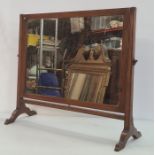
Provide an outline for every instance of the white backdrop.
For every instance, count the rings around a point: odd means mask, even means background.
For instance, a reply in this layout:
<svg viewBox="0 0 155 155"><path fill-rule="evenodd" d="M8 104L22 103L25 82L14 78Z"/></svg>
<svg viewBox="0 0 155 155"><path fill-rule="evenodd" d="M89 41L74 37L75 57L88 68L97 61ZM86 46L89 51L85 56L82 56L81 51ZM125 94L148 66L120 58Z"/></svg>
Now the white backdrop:
<svg viewBox="0 0 155 155"><path fill-rule="evenodd" d="M17 71L17 63L18 43L19 21L19 14L28 13L52 12L61 11L89 10L94 9L120 8L123 7L137 7L137 20L136 43L136 58L139 59L135 69L134 104L134 114L135 118L140 119L153 119L153 47L153 0L145 1L147 0L133 0L135 1L127 0L104 0L100 1L94 0L32 0L21 0L23 1L15 0L6 0L0 3L0 112L4 112L11 111L15 108L16 100Z"/></svg>

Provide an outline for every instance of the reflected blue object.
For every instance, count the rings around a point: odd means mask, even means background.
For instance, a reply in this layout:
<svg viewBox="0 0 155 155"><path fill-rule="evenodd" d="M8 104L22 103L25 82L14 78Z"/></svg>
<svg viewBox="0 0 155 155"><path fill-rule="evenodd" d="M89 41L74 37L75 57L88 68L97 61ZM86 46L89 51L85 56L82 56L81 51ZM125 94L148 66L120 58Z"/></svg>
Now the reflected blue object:
<svg viewBox="0 0 155 155"><path fill-rule="evenodd" d="M59 87L59 83L57 77L55 73L41 73L39 79L38 84L39 86L52 87ZM48 88L39 88L38 93L43 95L54 96L61 97L61 94L59 90Z"/></svg>

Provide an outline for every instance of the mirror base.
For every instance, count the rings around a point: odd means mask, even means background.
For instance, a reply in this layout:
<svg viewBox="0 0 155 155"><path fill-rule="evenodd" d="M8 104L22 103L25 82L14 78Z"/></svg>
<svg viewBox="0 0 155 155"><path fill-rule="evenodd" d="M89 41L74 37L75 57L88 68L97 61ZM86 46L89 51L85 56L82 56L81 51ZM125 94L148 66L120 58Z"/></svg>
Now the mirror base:
<svg viewBox="0 0 155 155"><path fill-rule="evenodd" d="M20 108L16 108L13 112L10 118L5 120L4 124L7 125L12 123L15 122L15 121L19 115L24 114L22 113L26 113L28 116L32 116L36 114L37 114L37 112L29 109L29 108L24 105L26 104L21 104Z"/></svg>
<svg viewBox="0 0 155 155"><path fill-rule="evenodd" d="M126 145L127 142L130 137L133 137L133 139L137 139L141 137L142 136L141 132L137 131L137 129L133 126L134 127L130 127L132 128L127 130L128 129L124 129L121 134L119 142L117 143L114 150L117 152L122 150Z"/></svg>

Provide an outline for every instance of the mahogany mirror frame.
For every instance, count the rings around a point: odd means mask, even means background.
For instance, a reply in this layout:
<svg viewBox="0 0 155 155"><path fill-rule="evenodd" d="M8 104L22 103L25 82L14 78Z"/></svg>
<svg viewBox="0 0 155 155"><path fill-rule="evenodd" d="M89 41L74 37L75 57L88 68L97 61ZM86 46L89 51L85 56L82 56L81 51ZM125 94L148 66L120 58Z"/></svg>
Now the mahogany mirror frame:
<svg viewBox="0 0 155 155"><path fill-rule="evenodd" d="M19 50L18 73L17 99L16 108L10 118L5 121L5 124L13 123L20 114L25 113L31 116L36 114L36 112L31 110L27 107L27 104L37 105L44 106L66 110L81 112L91 114L122 120L124 121L124 128L121 134L119 142L115 145L115 151L119 151L124 148L129 138L132 137L135 139L139 138L142 134L135 128L133 120L133 88L134 70L134 66L136 62L134 55L135 47L135 30L136 10L135 6L130 8L124 8L114 9L86 11L70 12L45 13L37 14L24 14L20 15L20 23L19 46ZM79 101L72 101L72 100L53 97L44 96L36 94L29 94L25 92L26 68L26 46L27 42L26 33L27 35L26 27L26 23L28 19L54 18L71 17L75 17L84 16L82 17L91 16L100 16L103 15L108 16L117 15L124 15L124 21L123 28L124 26L123 37L123 45L121 55L120 64L120 68L121 72L119 77L120 83L120 88L119 103L115 105L100 104L90 103L83 104Z"/></svg>

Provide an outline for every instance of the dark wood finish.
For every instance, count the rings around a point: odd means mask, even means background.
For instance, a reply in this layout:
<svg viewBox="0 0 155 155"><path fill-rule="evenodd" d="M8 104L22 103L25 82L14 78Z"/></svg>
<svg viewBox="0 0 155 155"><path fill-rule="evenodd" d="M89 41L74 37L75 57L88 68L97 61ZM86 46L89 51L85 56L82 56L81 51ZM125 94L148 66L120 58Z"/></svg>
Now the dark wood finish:
<svg viewBox="0 0 155 155"><path fill-rule="evenodd" d="M103 104L105 105L101 104L97 104L90 102L88 102L84 104L81 102L77 100L72 101L74 100L72 100L60 98L53 97L43 96L36 94L28 94L24 95L24 97L32 99L36 99L45 101L50 102L55 102L63 104L67 105L66 104L78 106L84 107L97 109L109 111L124 113L124 111L121 111L119 107L119 105L111 105ZM25 99L23 97L23 99L25 102L26 103Z"/></svg>
<svg viewBox="0 0 155 155"><path fill-rule="evenodd" d="M24 101L28 104L43 106L54 108L66 110L78 112L82 112L84 113L91 114L95 115L102 116L110 118L124 120L124 117L125 119L123 112L122 114L120 113L110 113L106 111L100 110L94 110L93 106L92 108L91 108L80 106L62 104L58 104L50 102L42 102L41 100L37 100L29 99L25 98Z"/></svg>
<svg viewBox="0 0 155 155"><path fill-rule="evenodd" d="M24 113L25 113L30 116L32 116L38 113L35 112L37 111L30 110L27 106L26 108L25 104L21 104L21 106L20 107L15 109L12 114L10 118L8 119L6 119L5 123L6 125L14 122L18 116Z"/></svg>
<svg viewBox="0 0 155 155"><path fill-rule="evenodd" d="M115 151L119 151L124 148L128 140L131 136L135 139L139 138L142 134L134 127L133 118L133 76L135 60L134 56L135 28L135 20L136 8L123 8L119 9L99 10L90 11L70 12L52 13L36 14L20 15L20 27L19 48L19 52L18 75L17 101L16 109L13 113L10 118L6 120L5 124L9 124L15 121L20 114L25 113L31 116L37 113L33 111L26 107L25 103L44 106L58 108L66 110L76 111L108 117L118 119L124 120L124 128L121 134L120 140L119 141L115 148ZM86 104L82 104L82 102L59 98L53 97L44 96L33 94L29 94L25 93L26 63L26 46L27 42L26 35L26 23L28 19L52 18L57 17L55 18L74 17L100 16L105 14L105 16L112 15L124 15L123 36L123 45L122 50L120 53L120 65L119 63L120 69L119 80L120 86L119 99L119 103L115 105L109 104L111 105L101 104L103 105L87 102ZM61 103L61 105L57 104L51 104L54 102ZM110 112L117 112L121 114L115 114ZM85 109L91 108L95 110ZM93 33L99 33L98 31Z"/></svg>

